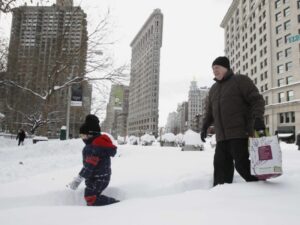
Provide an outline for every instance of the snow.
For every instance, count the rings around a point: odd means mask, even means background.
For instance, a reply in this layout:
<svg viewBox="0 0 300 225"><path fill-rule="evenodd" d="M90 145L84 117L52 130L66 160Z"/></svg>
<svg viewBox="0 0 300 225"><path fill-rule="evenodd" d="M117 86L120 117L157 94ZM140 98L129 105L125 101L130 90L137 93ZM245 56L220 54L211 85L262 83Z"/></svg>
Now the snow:
<svg viewBox="0 0 300 225"><path fill-rule="evenodd" d="M147 144L151 144L155 141L155 137L152 135L145 133L147 134L142 135L141 137L141 141L146 144L147 142Z"/></svg>
<svg viewBox="0 0 300 225"><path fill-rule="evenodd" d="M34 135L33 140L45 141L48 141L48 138L44 136L35 136Z"/></svg>
<svg viewBox="0 0 300 225"><path fill-rule="evenodd" d="M175 140L176 136L172 133L166 133L162 135L162 141L167 142L175 142Z"/></svg>
<svg viewBox="0 0 300 225"><path fill-rule="evenodd" d="M292 133L278 133L278 137L281 138L290 137L294 134Z"/></svg>
<svg viewBox="0 0 300 225"><path fill-rule="evenodd" d="M220 185L212 188L212 180L213 168L212 164L214 152L210 145L208 140L205 144L205 151L195 151L183 152L177 147L119 145L116 157L112 158L112 177L110 185L105 191L106 195L121 199L120 203L103 207L86 207L83 199L84 183L75 191L69 190L66 186L78 173L81 167L81 150L84 145L81 140L75 139L63 141L53 140L32 144L32 140L25 138L25 145L18 147L15 139L0 137L0 225L64 225L68 224L77 225L95 224L116 225L124 224L137 225L197 225L201 224L218 225L223 224L242 225L298 225L300 218L299 208L300 192L300 152L294 144L281 143L283 158L283 175L274 179L259 182L247 183L235 172L234 184Z"/></svg>
<svg viewBox="0 0 300 225"><path fill-rule="evenodd" d="M176 143L180 145L183 143L183 135L184 134L180 133L176 135L175 138L175 143Z"/></svg>
<svg viewBox="0 0 300 225"><path fill-rule="evenodd" d="M202 144L200 137L200 134L195 132L191 130L187 130L184 135L183 137L183 141L185 144L186 145L197 146L201 146Z"/></svg>

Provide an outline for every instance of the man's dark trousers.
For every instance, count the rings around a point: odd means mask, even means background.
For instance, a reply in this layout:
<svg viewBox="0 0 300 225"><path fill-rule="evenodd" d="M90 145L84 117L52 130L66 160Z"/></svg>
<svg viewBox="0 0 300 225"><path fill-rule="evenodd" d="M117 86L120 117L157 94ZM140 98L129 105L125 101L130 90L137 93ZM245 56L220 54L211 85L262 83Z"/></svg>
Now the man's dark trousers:
<svg viewBox="0 0 300 225"><path fill-rule="evenodd" d="M214 158L214 186L221 184L228 183L232 183L233 179L234 171L234 166L241 177L244 178L247 182L259 180L254 176L251 175L250 170L250 163L248 149L248 139L233 139L217 142Z"/></svg>

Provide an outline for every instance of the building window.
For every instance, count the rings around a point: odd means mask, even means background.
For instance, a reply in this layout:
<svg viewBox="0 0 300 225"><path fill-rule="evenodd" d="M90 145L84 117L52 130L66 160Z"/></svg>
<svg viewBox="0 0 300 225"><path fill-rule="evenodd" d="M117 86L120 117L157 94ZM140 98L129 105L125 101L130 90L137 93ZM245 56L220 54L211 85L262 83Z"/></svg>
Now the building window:
<svg viewBox="0 0 300 225"><path fill-rule="evenodd" d="M284 113L279 113L279 123L284 123Z"/></svg>
<svg viewBox="0 0 300 225"><path fill-rule="evenodd" d="M287 91L287 101L290 101L294 99L294 91Z"/></svg>
<svg viewBox="0 0 300 225"><path fill-rule="evenodd" d="M265 105L266 105L270 104L268 102L268 96L266 96L265 99Z"/></svg>
<svg viewBox="0 0 300 225"><path fill-rule="evenodd" d="M265 115L264 117L265 121L265 124L268 125L269 123L269 115Z"/></svg>
<svg viewBox="0 0 300 225"><path fill-rule="evenodd" d="M290 7L288 7L284 9L284 15L285 17L289 15L290 15Z"/></svg>
<svg viewBox="0 0 300 225"><path fill-rule="evenodd" d="M292 48L291 47L286 49L285 50L285 55L286 57L290 57L292 53Z"/></svg>
<svg viewBox="0 0 300 225"><path fill-rule="evenodd" d="M290 36L291 38L291 34L287 34L286 36L285 34L285 43L288 43L289 41Z"/></svg>
<svg viewBox="0 0 300 225"><path fill-rule="evenodd" d="M284 79L282 78L283 79L279 79L277 80L278 86L279 87L280 87L284 85Z"/></svg>
<svg viewBox="0 0 300 225"><path fill-rule="evenodd" d="M285 22L284 25L284 29L286 30L290 29L291 25L291 21L289 20Z"/></svg>
<svg viewBox="0 0 300 225"><path fill-rule="evenodd" d="M285 97L285 93L284 92L280 92L279 94L278 92L278 103L279 103L283 102Z"/></svg>
<svg viewBox="0 0 300 225"><path fill-rule="evenodd" d="M295 121L295 112L287 112L283 113L279 113L279 123L294 123Z"/></svg>
<svg viewBox="0 0 300 225"><path fill-rule="evenodd" d="M291 122L294 123L295 123L295 112L290 112L291 116Z"/></svg>
<svg viewBox="0 0 300 225"><path fill-rule="evenodd" d="M278 53L277 51L277 59L278 61L282 59L283 57L283 51L279 51Z"/></svg>
<svg viewBox="0 0 300 225"><path fill-rule="evenodd" d="M286 62L286 71L291 71L292 67L292 62L288 62L287 64Z"/></svg>
<svg viewBox="0 0 300 225"><path fill-rule="evenodd" d="M281 46L283 42L283 39L282 38L278 38L276 41L276 43L277 47Z"/></svg>
<svg viewBox="0 0 300 225"><path fill-rule="evenodd" d="M291 119L290 117L290 113L288 112L286 113L285 114L285 123L290 123Z"/></svg>
<svg viewBox="0 0 300 225"><path fill-rule="evenodd" d="M282 16L281 12L277 12L279 13L276 13L275 17L276 21L279 21L282 17Z"/></svg>
<svg viewBox="0 0 300 225"><path fill-rule="evenodd" d="M278 67L277 65L277 72L278 74L282 74L284 71L284 66L283 65L279 65Z"/></svg>
<svg viewBox="0 0 300 225"><path fill-rule="evenodd" d="M282 32L282 25L278 25L277 27L276 25L276 34L278 34Z"/></svg>
<svg viewBox="0 0 300 225"><path fill-rule="evenodd" d="M300 9L300 1L298 0L297 5L298 9Z"/></svg>
<svg viewBox="0 0 300 225"><path fill-rule="evenodd" d="M298 21L300 24L300 15L298 15Z"/></svg>
<svg viewBox="0 0 300 225"><path fill-rule="evenodd" d="M290 76L286 77L286 84L291 84L293 81L293 76Z"/></svg>
<svg viewBox="0 0 300 225"><path fill-rule="evenodd" d="M276 9L280 7L281 5L281 0L276 0L275 3L275 7Z"/></svg>

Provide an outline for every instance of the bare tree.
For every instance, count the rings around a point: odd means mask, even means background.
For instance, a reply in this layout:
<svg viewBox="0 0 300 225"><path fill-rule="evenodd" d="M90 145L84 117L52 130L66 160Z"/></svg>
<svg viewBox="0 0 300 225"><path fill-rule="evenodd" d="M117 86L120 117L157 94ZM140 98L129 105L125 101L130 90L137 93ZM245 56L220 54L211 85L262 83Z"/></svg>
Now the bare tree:
<svg viewBox="0 0 300 225"><path fill-rule="evenodd" d="M15 4L17 0L0 0L0 12L6 13L10 12L15 5Z"/></svg>
<svg viewBox="0 0 300 225"><path fill-rule="evenodd" d="M0 73L6 71L7 60L8 50L8 43L7 45L8 41L5 38L1 37L0 38ZM1 77L0 79L1 81Z"/></svg>
<svg viewBox="0 0 300 225"><path fill-rule="evenodd" d="M42 127L46 124L52 124L58 122L59 122L63 119L62 116L62 112L58 111L53 111L49 112L49 117L47 120L43 119L42 115L42 111L38 108L32 108L31 111L21 111L14 108L7 103L7 108L8 108L13 112L18 114L24 118L26 122L17 122L15 123L19 126L24 128L27 127L30 134L35 134L35 132L38 128Z"/></svg>
<svg viewBox="0 0 300 225"><path fill-rule="evenodd" d="M28 3L33 4L34 2L41 3L47 3L50 1L48 0L0 0L0 13L7 13L11 12L13 8L21 4L25 4Z"/></svg>
<svg viewBox="0 0 300 225"><path fill-rule="evenodd" d="M68 88L75 84L89 82L100 82L109 81L115 83L121 83L128 80L128 65L115 66L113 58L108 54L106 54L107 50L115 43L112 41L108 41L109 27L109 21L110 11L102 18L93 31L87 37L88 41L88 45L85 44L77 45L72 42L70 37L72 34L73 19L78 14L79 7L75 7L69 20L69 25L63 31L61 35L56 41L58 42L57 49L53 50L56 60L51 62L51 69L47 71L47 78L45 85L42 89L31 85L30 80L22 81L10 79L0 79L0 83L14 89L19 89L22 93L26 93L32 95L41 102L42 106L40 115L24 116L31 120L31 118L38 118L39 121L44 121L34 129L44 126L44 135L48 129L47 125L50 123L49 114L52 111L51 106L58 93L68 90ZM87 56L85 61L78 61L81 54L86 54ZM12 45L15 43L9 43Z"/></svg>

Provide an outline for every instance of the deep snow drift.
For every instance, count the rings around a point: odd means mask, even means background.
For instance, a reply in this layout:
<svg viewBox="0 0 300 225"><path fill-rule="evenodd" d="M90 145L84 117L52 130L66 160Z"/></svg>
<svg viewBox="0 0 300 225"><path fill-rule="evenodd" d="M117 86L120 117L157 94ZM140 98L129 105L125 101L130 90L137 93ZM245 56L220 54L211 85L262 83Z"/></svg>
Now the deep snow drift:
<svg viewBox="0 0 300 225"><path fill-rule="evenodd" d="M112 181L104 194L120 199L120 203L103 207L86 207L83 198L84 183L75 191L69 190L66 186L81 169L81 151L84 143L80 140L61 141L55 140L33 144L27 139L24 146L18 147L15 140L0 138L0 224L7 225L78 225L94 224L117 225L123 224L134 225L197 225L201 224L214 225L226 224L235 225L267 225L298 225L300 220L300 153L295 145L281 144L283 155L283 166L284 174L280 177L265 182L245 183L237 173L233 184L221 185L211 189L213 171L212 162L214 153L207 141L204 151L190 152L182 152L179 148L171 147L119 145L117 156L112 159Z"/></svg>

